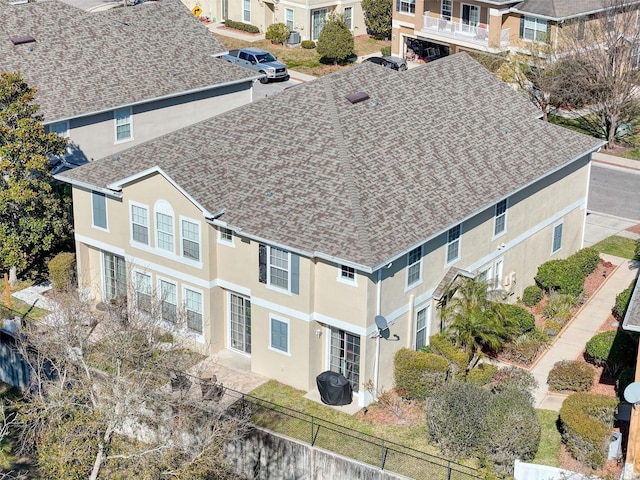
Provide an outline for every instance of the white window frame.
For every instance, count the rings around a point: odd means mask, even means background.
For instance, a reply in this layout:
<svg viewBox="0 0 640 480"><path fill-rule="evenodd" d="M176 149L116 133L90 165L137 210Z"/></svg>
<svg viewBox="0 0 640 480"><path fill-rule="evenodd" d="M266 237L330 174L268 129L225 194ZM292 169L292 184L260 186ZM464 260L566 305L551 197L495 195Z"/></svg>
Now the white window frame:
<svg viewBox="0 0 640 480"><path fill-rule="evenodd" d="M154 217L155 245L157 249L175 254L175 219L173 209L169 203L164 200L158 200L154 206ZM170 218L170 230L165 231L161 229L161 222L158 220L160 215ZM166 246L162 244L166 242L171 244Z"/></svg>
<svg viewBox="0 0 640 480"><path fill-rule="evenodd" d="M441 18L448 21L451 21L453 14L453 1L451 0L441 0Z"/></svg>
<svg viewBox="0 0 640 480"><path fill-rule="evenodd" d="M189 262L195 262L200 265L202 261L202 233L201 222L187 217L179 216L180 226L180 256L185 260ZM185 251L184 244L185 241L187 241L198 244L198 258L196 259L189 257L184 254ZM185 234L184 224L185 222L196 226L198 230L198 235L197 242L191 238L187 238Z"/></svg>
<svg viewBox="0 0 640 480"><path fill-rule="evenodd" d="M205 329L204 320L204 295L202 291L194 288L190 286L183 286L182 291L182 304L184 309L185 315L184 326L187 332L196 335L204 336L204 327ZM187 292L191 292L200 295L200 312L193 310L189 309L188 304L188 296ZM198 313L201 317L201 325L202 331L198 331L189 327L189 312L193 312Z"/></svg>
<svg viewBox="0 0 640 480"><path fill-rule="evenodd" d="M151 273L139 270L132 270L132 282L134 287L135 299L134 305L136 310L141 313L151 315L153 311L153 279ZM140 300L139 295L145 295L148 299L148 311L140 307ZM140 278L145 278L143 283ZM145 287L142 291L140 287Z"/></svg>
<svg viewBox="0 0 640 480"><path fill-rule="evenodd" d="M460 260L461 256L461 246L462 228L462 224L458 224L447 231L446 236L447 238L445 256L445 265L449 265L454 263ZM450 258L450 249L453 245L457 245L457 254L455 258ZM458 228L458 233L456 239L451 240L452 233Z"/></svg>
<svg viewBox="0 0 640 480"><path fill-rule="evenodd" d="M396 0L398 3L397 11L403 14L408 15L415 15L416 1L417 0Z"/></svg>
<svg viewBox="0 0 640 480"><path fill-rule="evenodd" d="M159 306L158 310L158 314L161 320L168 325L177 326L179 321L180 303L178 294L179 292L177 283L173 281L169 280L165 278L157 277L157 294ZM170 304L175 306L175 321L165 319L164 312L164 305L166 298L164 292L163 284L169 285L173 287L175 294L175 304L170 302L166 302Z"/></svg>
<svg viewBox="0 0 640 480"><path fill-rule="evenodd" d="M114 110L114 132L115 144L127 142L133 140L133 116L131 107L125 107ZM118 138L118 126L122 126L127 124L129 128L129 137Z"/></svg>
<svg viewBox="0 0 640 480"><path fill-rule="evenodd" d="M492 265L489 265L479 270L475 277L478 280L480 280L487 284L488 289L493 289L494 285L493 286L492 270Z"/></svg>
<svg viewBox="0 0 640 480"><path fill-rule="evenodd" d="M424 331L424 335L425 337L423 346L428 346L429 344L430 331L431 313L431 304L429 303L420 308L416 308L415 320L414 325L414 350L419 351L422 346L418 348L418 334L422 331ZM418 326L418 320L421 312L425 312L424 317L424 326L419 329Z"/></svg>
<svg viewBox="0 0 640 480"><path fill-rule="evenodd" d="M246 331L246 309L248 308L251 313L251 299L249 296L233 291L227 291L227 346L230 350L250 358L253 347L253 337L251 333L249 336L249 340L247 340ZM243 349L233 345L234 316L233 309L234 300L233 296L242 301L242 316L245 317L242 321L242 326L244 330L243 335ZM250 328L253 328L253 320L249 314L251 324ZM236 306L240 306L237 302ZM247 307L247 301L249 304ZM246 351L248 345L248 351Z"/></svg>
<svg viewBox="0 0 640 480"><path fill-rule="evenodd" d="M564 230L563 225L563 220L554 224L552 229L551 250L551 256L562 250L563 230ZM559 245L556 249L556 232L558 228L560 228L560 232Z"/></svg>
<svg viewBox="0 0 640 480"><path fill-rule="evenodd" d="M281 317L277 317L269 314L269 344L268 348L273 351L286 356L291 356L290 348L291 338L291 331L290 324L289 320ZM272 329L272 325L274 321L287 325L287 342L286 351L274 346L273 344Z"/></svg>
<svg viewBox="0 0 640 480"><path fill-rule="evenodd" d="M311 32L313 41L317 41L322 30L326 24L328 12L326 8L322 8L318 9L311 10ZM317 18L317 26L315 22L314 22Z"/></svg>
<svg viewBox="0 0 640 480"><path fill-rule="evenodd" d="M524 25L522 35L522 40L526 41L535 42L541 42L543 43L548 41L547 35L548 31L548 21L539 18L528 16L524 16ZM538 39L539 33L543 33L544 39ZM532 38L528 38L526 31L532 32L530 36ZM542 30L542 25L544 26L544 30Z"/></svg>
<svg viewBox="0 0 640 480"><path fill-rule="evenodd" d="M267 249L267 257L266 261L267 271L267 287L275 289L279 291L284 292L291 293L291 253L281 248L273 247L269 245ZM272 283L272 275L271 271L273 268L287 272L287 288ZM281 252L286 254L287 268L283 268L277 265L272 265L271 261L272 251Z"/></svg>
<svg viewBox="0 0 640 480"><path fill-rule="evenodd" d="M250 23L251 21L251 0L242 0L242 4L243 22L246 23Z"/></svg>
<svg viewBox="0 0 640 480"><path fill-rule="evenodd" d="M235 247L234 237L235 237L232 230L226 227L218 226L218 243L220 243L228 246Z"/></svg>
<svg viewBox="0 0 640 480"><path fill-rule="evenodd" d="M494 271L493 284L492 288L499 290L503 288L504 268L504 257L499 257L501 258L496 259L494 265Z"/></svg>
<svg viewBox="0 0 640 480"><path fill-rule="evenodd" d="M285 23L291 32L294 30L294 10L291 8L285 8Z"/></svg>
<svg viewBox="0 0 640 480"><path fill-rule="evenodd" d="M494 220L493 239L499 238L507 233L507 219L508 203L508 199L504 199L495 204L494 211ZM498 231L499 223L500 220L502 220L502 230ZM504 205L504 210L500 214L501 205Z"/></svg>
<svg viewBox="0 0 640 480"><path fill-rule="evenodd" d="M339 265L337 275L337 281L349 285L353 286L357 286L357 274L355 268L345 265Z"/></svg>
<svg viewBox="0 0 640 480"><path fill-rule="evenodd" d="M345 21L346 26L350 29L348 30L353 30L353 7L349 6L350 7L344 7L343 12L343 18ZM347 9L350 12L348 18L346 13ZM347 17L349 20L348 24L347 22Z"/></svg>
<svg viewBox="0 0 640 480"><path fill-rule="evenodd" d="M151 240L149 212L149 206L141 203L130 201L129 204L129 216L130 234L131 244L141 246L143 245L149 247ZM138 241L134 237L134 224L146 227L147 231L147 241L146 243ZM139 224L134 222L133 209L134 207L144 209L146 213L146 225Z"/></svg>
<svg viewBox="0 0 640 480"><path fill-rule="evenodd" d="M91 193L91 202L92 226L93 228L107 232L109 231L108 211L107 200L107 196L101 192L93 191ZM94 197L95 199L94 193L97 193L102 198L104 202L105 219L106 227L99 226L101 225L96 225L94 213L95 206L94 203Z"/></svg>
<svg viewBox="0 0 640 480"><path fill-rule="evenodd" d="M60 136L65 138L69 138L69 121L68 120L64 121L56 122L50 124L47 126L49 133L56 133Z"/></svg>
<svg viewBox="0 0 640 480"><path fill-rule="evenodd" d="M409 251L406 255L406 280L405 284L407 289L413 288L421 283L422 283L422 268L423 246L421 245ZM416 279L410 282L411 274L417 270L418 275ZM418 256L417 260L411 262L412 255L414 255L415 257L416 251Z"/></svg>

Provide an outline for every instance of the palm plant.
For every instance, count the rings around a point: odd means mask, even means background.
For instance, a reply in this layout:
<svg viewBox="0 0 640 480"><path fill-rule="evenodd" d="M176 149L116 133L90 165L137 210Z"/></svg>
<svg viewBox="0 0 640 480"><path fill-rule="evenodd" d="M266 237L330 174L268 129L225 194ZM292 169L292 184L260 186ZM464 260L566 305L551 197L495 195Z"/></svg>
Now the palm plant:
<svg viewBox="0 0 640 480"><path fill-rule="evenodd" d="M468 359L465 375L476 366L483 355L483 350L498 351L516 327L513 320L507 317L501 303L497 301L498 291L489 289L487 283L477 279L464 277L459 277L449 287L445 293L446 300L441 307L441 316L445 333L450 334L456 345L464 350Z"/></svg>

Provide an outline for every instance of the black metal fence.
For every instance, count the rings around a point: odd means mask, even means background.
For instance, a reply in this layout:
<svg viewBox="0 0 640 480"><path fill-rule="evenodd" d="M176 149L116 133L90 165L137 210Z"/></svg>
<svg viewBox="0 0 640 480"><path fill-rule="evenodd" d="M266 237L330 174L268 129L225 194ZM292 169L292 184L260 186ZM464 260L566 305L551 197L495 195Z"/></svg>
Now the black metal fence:
<svg viewBox="0 0 640 480"><path fill-rule="evenodd" d="M225 387L224 395L235 399L232 409L239 409L242 414L249 415L251 423L309 444L370 465L412 478L420 479L427 477L431 480L471 480L483 478L479 470L411 448L338 424L265 400L230 389Z"/></svg>

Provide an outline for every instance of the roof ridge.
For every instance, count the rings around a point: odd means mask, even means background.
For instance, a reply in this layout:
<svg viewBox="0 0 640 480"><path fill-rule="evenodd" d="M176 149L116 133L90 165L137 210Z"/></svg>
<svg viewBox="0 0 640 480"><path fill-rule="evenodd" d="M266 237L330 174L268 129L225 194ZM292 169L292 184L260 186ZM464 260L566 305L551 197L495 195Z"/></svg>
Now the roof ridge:
<svg viewBox="0 0 640 480"><path fill-rule="evenodd" d="M339 119L338 109L328 79L324 82L324 88L327 94L328 100L326 104L328 108L329 117L334 119L334 136L337 149L337 157L344 171L344 181L348 193L353 215L355 219L355 228L359 242L364 252L368 262L373 262L371 251L371 247L367 233L367 225L365 221L361 203L359 199L352 166L347 153L347 143L345 140Z"/></svg>

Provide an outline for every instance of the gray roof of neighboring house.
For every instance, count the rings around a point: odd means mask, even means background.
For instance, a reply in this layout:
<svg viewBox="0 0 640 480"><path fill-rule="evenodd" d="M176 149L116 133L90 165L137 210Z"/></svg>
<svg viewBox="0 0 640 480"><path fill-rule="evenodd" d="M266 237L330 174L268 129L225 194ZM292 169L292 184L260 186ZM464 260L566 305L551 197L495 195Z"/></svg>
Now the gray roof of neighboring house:
<svg viewBox="0 0 640 480"><path fill-rule="evenodd" d="M265 239L304 253L316 253L373 268L419 244L547 174L601 146L604 142L539 120L536 107L465 54L456 54L405 72L396 72L367 62L286 90L275 96L233 110L219 116L119 153L119 159L104 158L60 175L62 180L103 188L157 165L209 213L225 209L221 219L248 236ZM370 99L352 105L345 96L360 91L368 92Z"/></svg>
<svg viewBox="0 0 640 480"><path fill-rule="evenodd" d="M637 281L630 297L630 301L623 321L623 328L626 330L640 332L640 281Z"/></svg>
<svg viewBox="0 0 640 480"><path fill-rule="evenodd" d="M16 5L0 0L0 71L18 71L30 85L38 89L37 99L46 122L76 117L125 105L144 102L158 97L171 96L184 92L253 79L257 74L211 56L227 50L190 12L179 0L162 0L125 8L115 8L101 12L90 13L55 0ZM35 38L35 43L13 45L11 37L29 35Z"/></svg>
<svg viewBox="0 0 640 480"><path fill-rule="evenodd" d="M513 11L558 21L603 11L617 3L605 0L525 0L512 8ZM628 4L636 2L632 1L624 2Z"/></svg>

